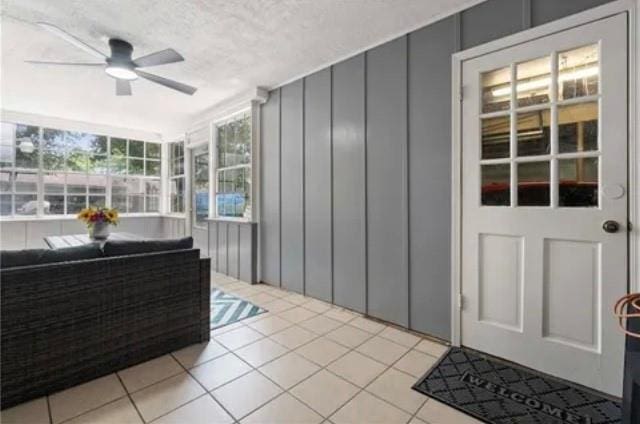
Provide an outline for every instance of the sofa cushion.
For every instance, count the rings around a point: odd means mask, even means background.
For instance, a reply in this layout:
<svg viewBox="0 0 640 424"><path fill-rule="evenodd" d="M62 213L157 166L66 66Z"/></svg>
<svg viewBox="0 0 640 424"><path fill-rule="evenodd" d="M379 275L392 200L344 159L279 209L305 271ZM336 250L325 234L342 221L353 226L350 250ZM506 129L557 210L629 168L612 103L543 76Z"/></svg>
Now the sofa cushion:
<svg viewBox="0 0 640 424"><path fill-rule="evenodd" d="M0 268L8 268L62 262L83 260L99 258L103 256L103 254L98 243L85 244L87 245L69 247L56 249L29 249L14 251L0 251Z"/></svg>
<svg viewBox="0 0 640 424"><path fill-rule="evenodd" d="M104 254L108 257L147 253L163 251L180 250L189 249L193 248L193 237L184 237L186 238L174 239L146 240L107 240L103 247Z"/></svg>

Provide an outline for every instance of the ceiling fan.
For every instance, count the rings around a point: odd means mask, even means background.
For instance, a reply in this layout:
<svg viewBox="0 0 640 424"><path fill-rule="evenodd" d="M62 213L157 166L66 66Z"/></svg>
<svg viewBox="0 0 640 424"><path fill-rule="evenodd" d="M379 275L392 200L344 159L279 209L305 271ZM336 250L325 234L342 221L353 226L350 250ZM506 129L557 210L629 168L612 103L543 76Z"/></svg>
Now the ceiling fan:
<svg viewBox="0 0 640 424"><path fill-rule="evenodd" d="M58 62L26 60L27 63L42 65L54 65L100 67L104 67L104 72L116 80L116 95L121 96L131 95L131 82L139 77L192 96L198 88L140 70L142 68L184 61L183 57L177 52L170 48L143 56L132 60L133 45L123 40L114 38L108 40L112 55L108 56L77 38L52 24L38 21L37 25L69 43L103 61L99 63L67 62Z"/></svg>

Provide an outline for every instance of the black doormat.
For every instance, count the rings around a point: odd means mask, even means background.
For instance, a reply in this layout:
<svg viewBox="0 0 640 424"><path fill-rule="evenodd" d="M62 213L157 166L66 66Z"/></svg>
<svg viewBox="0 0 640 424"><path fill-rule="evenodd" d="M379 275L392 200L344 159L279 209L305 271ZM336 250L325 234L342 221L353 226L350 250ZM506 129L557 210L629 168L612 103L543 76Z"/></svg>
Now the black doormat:
<svg viewBox="0 0 640 424"><path fill-rule="evenodd" d="M452 347L413 387L413 389L485 422L493 424L535 423L554 424L612 424L621 422L621 404L613 399L544 374L463 348Z"/></svg>

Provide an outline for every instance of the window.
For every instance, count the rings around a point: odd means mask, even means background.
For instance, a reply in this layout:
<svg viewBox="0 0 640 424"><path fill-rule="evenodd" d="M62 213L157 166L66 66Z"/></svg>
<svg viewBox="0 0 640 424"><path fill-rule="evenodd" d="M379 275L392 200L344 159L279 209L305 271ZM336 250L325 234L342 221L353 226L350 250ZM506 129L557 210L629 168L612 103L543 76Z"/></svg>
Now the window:
<svg viewBox="0 0 640 424"><path fill-rule="evenodd" d="M105 206L110 204L123 212L159 212L160 169L161 153L160 144L57 129L6 123L1 123L2 137L0 141L0 215L56 215L75 214L87 206ZM119 192L119 175L129 180L129 186L137 185L137 191L127 190L123 202ZM111 200L108 193L113 186Z"/></svg>
<svg viewBox="0 0 640 424"><path fill-rule="evenodd" d="M480 119L481 159L480 163L481 183L481 204L487 206L598 207L600 146L599 133L599 54L597 45L590 45L561 52L505 67L482 73L482 111Z"/></svg>
<svg viewBox="0 0 640 424"><path fill-rule="evenodd" d="M248 111L216 126L217 152L216 185L216 212L218 216L251 218L251 115Z"/></svg>
<svg viewBox="0 0 640 424"><path fill-rule="evenodd" d="M185 188L184 161L184 141L171 143L169 146L169 197L170 211L173 213L185 213L185 198L184 200Z"/></svg>

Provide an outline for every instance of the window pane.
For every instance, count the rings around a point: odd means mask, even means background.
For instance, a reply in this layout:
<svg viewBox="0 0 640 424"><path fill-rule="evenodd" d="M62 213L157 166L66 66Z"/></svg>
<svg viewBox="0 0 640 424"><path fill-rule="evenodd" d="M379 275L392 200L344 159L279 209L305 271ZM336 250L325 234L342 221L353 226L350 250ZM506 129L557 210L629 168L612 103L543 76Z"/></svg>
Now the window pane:
<svg viewBox="0 0 640 424"><path fill-rule="evenodd" d="M15 124L0 122L0 168L7 167L12 167L14 163L15 147L16 126Z"/></svg>
<svg viewBox="0 0 640 424"><path fill-rule="evenodd" d="M88 172L95 174L106 174L108 167L108 161L106 155L90 155L88 158Z"/></svg>
<svg viewBox="0 0 640 424"><path fill-rule="evenodd" d="M39 127L20 125L16 125L16 143L15 166L21 168L37 169L39 166Z"/></svg>
<svg viewBox="0 0 640 424"><path fill-rule="evenodd" d="M133 196L128 196L128 212L131 213L137 213L144 212L144 196L140 195L137 195Z"/></svg>
<svg viewBox="0 0 640 424"><path fill-rule="evenodd" d="M1 195L0 196L0 215L5 216L12 215L12 195L10 194L3 194Z"/></svg>
<svg viewBox="0 0 640 424"><path fill-rule="evenodd" d="M112 177L112 195L126 195L127 193L127 183L125 178L116 177Z"/></svg>
<svg viewBox="0 0 640 424"><path fill-rule="evenodd" d="M170 180L171 211L175 213L184 213L184 178L175 178Z"/></svg>
<svg viewBox="0 0 640 424"><path fill-rule="evenodd" d="M105 194L107 186L107 176L101 176L91 175L88 177L89 181L89 185L88 189L90 194Z"/></svg>
<svg viewBox="0 0 640 424"><path fill-rule="evenodd" d="M559 143L559 152L561 153L598 150L598 102L589 102L567 106L562 106L558 108L558 119L559 129L558 133Z"/></svg>
<svg viewBox="0 0 640 424"><path fill-rule="evenodd" d="M567 159L559 160L559 177L560 181L559 192L559 205L566 207L598 207L598 158L578 158L576 159Z"/></svg>
<svg viewBox="0 0 640 424"><path fill-rule="evenodd" d="M89 152L94 154L107 155L107 136L102 136L92 135L89 143Z"/></svg>
<svg viewBox="0 0 640 424"><path fill-rule="evenodd" d="M510 78L510 68L508 67L488 72L482 74L482 113L493 112L503 110L508 110L510 106L511 87Z"/></svg>
<svg viewBox="0 0 640 424"><path fill-rule="evenodd" d="M144 142L142 141L133 140L129 140L129 152L128 156L133 157L143 158L144 156Z"/></svg>
<svg viewBox="0 0 640 424"><path fill-rule="evenodd" d="M15 192L20 193L37 193L38 182L38 178L36 173L15 172Z"/></svg>
<svg viewBox="0 0 640 424"><path fill-rule="evenodd" d="M146 212L158 212L159 210L159 197L155 196L146 196Z"/></svg>
<svg viewBox="0 0 640 424"><path fill-rule="evenodd" d="M550 68L550 57L544 57L518 64L516 68L517 78L517 101L518 107L521 107L549 102Z"/></svg>
<svg viewBox="0 0 640 424"><path fill-rule="evenodd" d="M146 163L146 168L145 172L147 176L160 176L161 168L160 161L147 160Z"/></svg>
<svg viewBox="0 0 640 424"><path fill-rule="evenodd" d="M146 145L146 158L160 159L161 155L161 145L158 143L151 143L147 142Z"/></svg>
<svg viewBox="0 0 640 424"><path fill-rule="evenodd" d="M43 131L43 167L48 170L65 170L65 155L66 149L63 131L45 128Z"/></svg>
<svg viewBox="0 0 640 424"><path fill-rule="evenodd" d="M90 195L89 198L89 206L94 207L104 207L106 204L106 198L105 196L95 195Z"/></svg>
<svg viewBox="0 0 640 424"><path fill-rule="evenodd" d="M517 165L518 175L518 206L550 206L550 185L549 181L550 175L550 169L549 162L537 162L521 163Z"/></svg>
<svg viewBox="0 0 640 424"><path fill-rule="evenodd" d="M128 174L131 175L144 175L144 160L140 159L129 159L128 162Z"/></svg>
<svg viewBox="0 0 640 424"><path fill-rule="evenodd" d="M499 164L497 165L481 165L482 180L481 193L481 205L506 206L510 206L510 164Z"/></svg>
<svg viewBox="0 0 640 424"><path fill-rule="evenodd" d="M126 174L127 166L127 159L123 157L115 157L111 156L109 163L110 169L111 174L118 175L122 175Z"/></svg>
<svg viewBox="0 0 640 424"><path fill-rule="evenodd" d="M71 171L78 172L87 172L89 167L89 159L87 153L79 151L74 151L69 154L67 161L67 169Z"/></svg>
<svg viewBox="0 0 640 424"><path fill-rule="evenodd" d="M564 52L558 53L558 99L560 100L598 94L599 84L598 46L596 44L587 46Z"/></svg>
<svg viewBox="0 0 640 424"><path fill-rule="evenodd" d="M546 109L538 111L517 114L517 134L518 156L544 155L550 153L550 111Z"/></svg>
<svg viewBox="0 0 640 424"><path fill-rule="evenodd" d="M64 195L44 195L44 202L43 206L44 214L60 215L64 214Z"/></svg>
<svg viewBox="0 0 640 424"><path fill-rule="evenodd" d="M13 175L11 171L0 171L0 192L3 193L11 193L13 190L13 182L12 175Z"/></svg>
<svg viewBox="0 0 640 424"><path fill-rule="evenodd" d="M112 195L111 206L113 208L120 212L124 213L128 212L127 211L126 199L127 199L126 195Z"/></svg>
<svg viewBox="0 0 640 424"><path fill-rule="evenodd" d="M67 196L67 214L75 214L79 213L82 209L87 207L87 196L81 196L73 195L71 196Z"/></svg>
<svg viewBox="0 0 640 424"><path fill-rule="evenodd" d="M227 166L225 161L226 143L227 143L225 134L226 126L222 125L217 127L217 138L218 160L218 167L221 168Z"/></svg>
<svg viewBox="0 0 640 424"><path fill-rule="evenodd" d="M481 121L482 141L482 159L504 158L509 157L510 153L510 120L509 116L483 119Z"/></svg>
<svg viewBox="0 0 640 424"><path fill-rule="evenodd" d="M67 188L67 194L86 194L87 190L87 176L83 174L75 174L69 173L71 174L67 174L66 180Z"/></svg>
<svg viewBox="0 0 640 424"><path fill-rule="evenodd" d="M27 195L25 194L16 194L14 198L15 198L15 211L17 215L35 215L37 212L37 194L31 194Z"/></svg>
<svg viewBox="0 0 640 424"><path fill-rule="evenodd" d="M43 178L44 186L44 193L49 194L63 194L64 192L65 178L65 174L62 173L58 174L44 174Z"/></svg>
<svg viewBox="0 0 640 424"><path fill-rule="evenodd" d="M147 195L151 195L156 196L160 195L160 181L158 180L147 180L145 183L145 194Z"/></svg>
<svg viewBox="0 0 640 424"><path fill-rule="evenodd" d="M113 138L112 136L111 141L111 155L113 156L117 156L122 157L127 155L127 141L126 139L118 138Z"/></svg>
<svg viewBox="0 0 640 424"><path fill-rule="evenodd" d="M176 143L172 143L170 149L170 176L180 175L184 174L184 142L178 142Z"/></svg>

